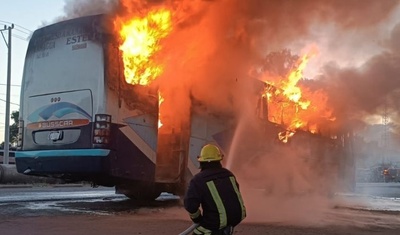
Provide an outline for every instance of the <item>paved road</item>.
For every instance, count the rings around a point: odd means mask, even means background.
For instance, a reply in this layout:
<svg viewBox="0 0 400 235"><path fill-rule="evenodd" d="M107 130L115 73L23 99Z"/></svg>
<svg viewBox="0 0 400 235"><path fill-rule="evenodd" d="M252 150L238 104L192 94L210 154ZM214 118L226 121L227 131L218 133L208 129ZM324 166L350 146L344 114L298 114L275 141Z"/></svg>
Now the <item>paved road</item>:
<svg viewBox="0 0 400 235"><path fill-rule="evenodd" d="M99 199L108 197L111 198L119 197L123 197L123 196L115 194L115 190L113 188L109 188L103 187L93 188L88 185L78 184L73 184L71 185L62 185L42 186L44 187L37 186L33 187L32 185L11 185L13 186L6 185L0 186L0 203L23 202L48 201L78 200Z"/></svg>
<svg viewBox="0 0 400 235"><path fill-rule="evenodd" d="M128 212L144 206L155 207L179 203L178 199L171 195L163 195L158 201L150 202L133 201L123 195L115 194L114 188L103 187L93 188L88 185L81 185L56 185L45 187L41 187L19 186L15 187L5 186L0 186L0 206L3 210L0 210L0 216L22 216L22 217L34 215L57 215L78 214L112 214L123 211Z"/></svg>
<svg viewBox="0 0 400 235"><path fill-rule="evenodd" d="M143 234L177 234L187 228L191 223L179 200L161 201L155 201L149 204L128 199L124 196L115 194L112 188L94 188L76 185L76 187L44 187L22 188L8 188L0 187L0 234L14 235L55 235L70 235ZM235 231L236 235L252 234L287 235L291 234L306 235L344 235L349 234L353 235L400 234L400 226L399 213L373 212L366 210L356 210L344 208L336 208L326 213L314 213L306 204L302 208L298 203L304 203L303 197L293 201L296 210L289 210L286 216L281 205L277 207L274 203L262 206L260 200L269 200L260 197L253 201L249 197L247 202L249 214L244 223L238 226ZM386 184L382 185L360 185L356 188L361 192L372 188L380 190L371 190L366 192L382 192L382 195L397 195L397 185ZM362 195L368 198L379 198L371 195ZM356 199L358 193L350 195ZM258 218L257 213L261 213ZM256 216L258 220L254 220Z"/></svg>
<svg viewBox="0 0 400 235"><path fill-rule="evenodd" d="M54 185L45 187L17 185L16 187L5 185L0 185L0 205L3 207L9 204L24 206L29 204L29 206L43 204L53 204L55 210L75 204L88 205L100 202L117 205L110 205L121 209L122 204L128 205L127 201L131 201L131 203L136 203L136 205L144 205L144 202L134 202L128 199L123 195L115 194L114 188L102 187L93 188L88 185L78 184L71 184L69 185ZM393 204L397 203L400 212L400 183L359 183L357 185L355 193L344 195L353 198L357 197L358 198L362 197L364 201L369 200L377 204L373 207L376 209L380 202L381 203L391 202ZM171 199L171 197L167 197L167 199ZM40 208L40 206L35 207Z"/></svg>
<svg viewBox="0 0 400 235"><path fill-rule="evenodd" d="M76 184L77 185L56 185L45 187L19 185L18 187L14 187L5 185L0 185L0 207L9 209L0 211L0 215L28 216L32 213L49 214L63 214L71 212L76 213L106 213L110 214L123 211L130 211L145 206L155 207L169 205L176 205L180 203L175 196L172 201L167 203L157 202L150 203L134 201L130 200L123 195L115 194L114 188L103 187L93 188L88 185ZM349 199L347 206L351 206L364 209L381 210L400 211L400 183L362 183L357 185L355 193L340 195ZM171 199L171 196L166 196L167 200Z"/></svg>
<svg viewBox="0 0 400 235"><path fill-rule="evenodd" d="M356 193L358 194L372 196L387 197L396 198L400 198L400 183L358 183L356 187Z"/></svg>

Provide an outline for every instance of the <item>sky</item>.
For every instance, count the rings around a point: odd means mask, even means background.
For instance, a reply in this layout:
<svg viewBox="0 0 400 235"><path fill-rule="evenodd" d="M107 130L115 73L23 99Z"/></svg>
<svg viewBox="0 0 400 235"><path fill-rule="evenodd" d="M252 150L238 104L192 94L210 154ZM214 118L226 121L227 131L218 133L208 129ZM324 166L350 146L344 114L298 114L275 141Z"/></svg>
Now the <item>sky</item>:
<svg viewBox="0 0 400 235"><path fill-rule="evenodd" d="M24 60L29 40L30 33L44 25L51 23L58 17L64 13L65 0L0 0L2 7L0 7L0 28L4 28L4 24L8 26L12 23L16 25L12 31L12 35L11 70L10 114L14 111L18 111L19 107L20 84L21 84ZM3 35L0 44L0 142L3 142L4 138L4 132L6 105L6 94L8 50L5 41L8 41L8 31L3 31ZM11 119L10 124L13 123Z"/></svg>

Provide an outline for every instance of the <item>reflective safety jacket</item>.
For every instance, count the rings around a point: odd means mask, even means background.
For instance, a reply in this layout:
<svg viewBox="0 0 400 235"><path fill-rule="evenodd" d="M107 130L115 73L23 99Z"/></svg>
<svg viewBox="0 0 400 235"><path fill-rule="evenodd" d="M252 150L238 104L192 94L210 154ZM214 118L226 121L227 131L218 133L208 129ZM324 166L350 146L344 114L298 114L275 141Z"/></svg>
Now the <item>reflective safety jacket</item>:
<svg viewBox="0 0 400 235"><path fill-rule="evenodd" d="M189 184L189 186L185 196L184 203L185 209L188 211L193 222L199 223L199 227L194 232L194 234L211 234L210 231L218 231L228 226L235 226L241 222L246 216L246 211L239 188L239 186L234 175L227 169L221 167L217 168L212 168L204 169L199 173L193 177ZM200 211L200 205L202 210L203 212Z"/></svg>

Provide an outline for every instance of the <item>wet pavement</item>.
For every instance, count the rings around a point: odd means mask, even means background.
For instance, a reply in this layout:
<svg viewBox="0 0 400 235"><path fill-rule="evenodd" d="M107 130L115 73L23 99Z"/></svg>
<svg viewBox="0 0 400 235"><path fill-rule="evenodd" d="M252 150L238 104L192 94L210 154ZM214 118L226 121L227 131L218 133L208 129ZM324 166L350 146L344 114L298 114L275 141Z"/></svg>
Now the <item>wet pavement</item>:
<svg viewBox="0 0 400 235"><path fill-rule="evenodd" d="M5 216L9 217L16 216L20 216L27 217L32 216L55 215L78 214L95 214L102 215L113 214L121 212L131 212L143 207L156 208L162 206L175 205L179 204L179 199L171 195L163 195L156 201L148 202L131 200L123 195L116 194L113 188L102 187L94 188L87 185L70 185L43 187L25 185L15 186L3 186L0 187L0 216Z"/></svg>
<svg viewBox="0 0 400 235"><path fill-rule="evenodd" d="M179 206L182 204L179 197L165 193L160 196L157 201L137 201L131 200L123 195L115 194L114 188L102 187L93 188L89 185L79 184L69 184L64 185L50 185L45 186L31 185L0 185L0 216L31 216L54 215L77 214L93 214L104 215L120 213L133 213L137 210L144 207L155 210L171 206ZM400 183L383 183L367 184L358 184L355 193L336 193L335 198L345 200L340 200L339 206L353 209L364 210L395 212L400 212Z"/></svg>
<svg viewBox="0 0 400 235"><path fill-rule="evenodd" d="M191 222L183 208L180 200L172 195L164 194L161 200L149 202L134 201L122 195L115 194L114 189L105 187L93 188L88 185L54 185L49 187L27 185L23 187L9 186L0 186L0 234L62 235L73 234L91 235L120 234L177 234L190 226ZM381 185L358 185L355 193L338 193L334 197L338 199L345 198L338 206L326 212L317 214L308 213L306 217L303 210L296 218L295 210L290 210L289 214L283 214L281 218L278 211L271 211L274 207L270 205L261 211L259 203L251 205L251 200L247 202L249 215L245 222L237 227L234 234L263 234L278 235L298 234L317 235L321 234L332 235L346 235L399 234L400 228L400 210L395 209L399 205L400 191L396 194L400 184L385 184ZM293 200L293 205L298 205L303 199ZM263 214L255 220L257 210Z"/></svg>

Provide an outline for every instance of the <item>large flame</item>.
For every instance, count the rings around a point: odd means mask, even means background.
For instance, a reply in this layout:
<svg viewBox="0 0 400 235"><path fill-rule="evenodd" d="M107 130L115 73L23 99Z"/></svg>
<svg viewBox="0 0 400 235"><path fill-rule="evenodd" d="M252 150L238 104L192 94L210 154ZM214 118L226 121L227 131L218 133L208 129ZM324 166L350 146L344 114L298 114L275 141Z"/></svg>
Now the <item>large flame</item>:
<svg viewBox="0 0 400 235"><path fill-rule="evenodd" d="M171 11L165 9L154 10L149 11L148 14L141 18L135 16L126 20L118 17L115 22L116 27L123 42L119 48L122 52L124 67L124 71L126 82L130 84L148 85L158 77L163 71L163 67L155 61L156 53L161 50L160 40L168 36L172 29Z"/></svg>
<svg viewBox="0 0 400 235"><path fill-rule="evenodd" d="M162 47L160 43L161 39L167 37L172 30L172 25L171 12L166 9L150 10L145 16L141 17L135 16L115 19L114 23L121 38L122 42L119 48L122 52L125 79L127 83L135 85L149 85L161 75L163 71L163 67L161 64L157 63L156 56ZM161 120L161 106L165 99L159 91L158 96L159 101L158 104L159 108L158 119L158 128L162 128L163 124Z"/></svg>
<svg viewBox="0 0 400 235"><path fill-rule="evenodd" d="M159 59L158 54L162 48L162 39L166 38L172 31L172 14L170 10L163 8L162 9L150 10L145 14L140 17L136 16L116 18L114 23L119 34L122 40L119 49L121 50L124 64L124 74L127 83L135 85L149 85L163 73L163 66ZM299 81L303 78L303 72L309 60L315 54L304 54L297 62L293 69L284 78L277 82L266 81L266 83L273 86L266 86L265 96L268 98L268 119L285 127L286 130L279 134L279 138L285 143L299 129L307 130L314 133L318 132L318 125L312 120L319 117L331 118L331 114L326 106L327 96L324 92L320 91L316 92L311 92L305 88L298 85ZM159 111L164 98L159 92ZM160 111L158 127L162 126Z"/></svg>
<svg viewBox="0 0 400 235"><path fill-rule="evenodd" d="M282 79L278 82L274 83L266 81L267 84L264 96L268 98L268 117L270 121L283 125L286 129L286 131L280 132L278 138L283 142L287 142L289 138L293 136L296 130L302 129L314 133L318 132L318 126L314 119L319 118L332 119L331 115L332 115L331 111L327 106L327 95L322 91L312 92L305 88L298 85L298 83L303 77L303 72L308 62L312 55L306 54L299 59L296 65L288 74L285 79Z"/></svg>
<svg viewBox="0 0 400 235"><path fill-rule="evenodd" d="M309 60L309 55L305 55L300 59L300 63L297 68L296 68L292 71L290 73L288 77L288 81L283 83L283 94L290 100L296 103L303 109L307 109L310 104L310 101L302 99L302 93L301 89L296 85L303 76L303 71L307 64Z"/></svg>
<svg viewBox="0 0 400 235"><path fill-rule="evenodd" d="M160 108L162 103L164 102L164 98L161 93L162 92L158 92L159 106L158 121L158 128L161 128L163 125L162 120L160 119L162 119L160 110L162 109Z"/></svg>

